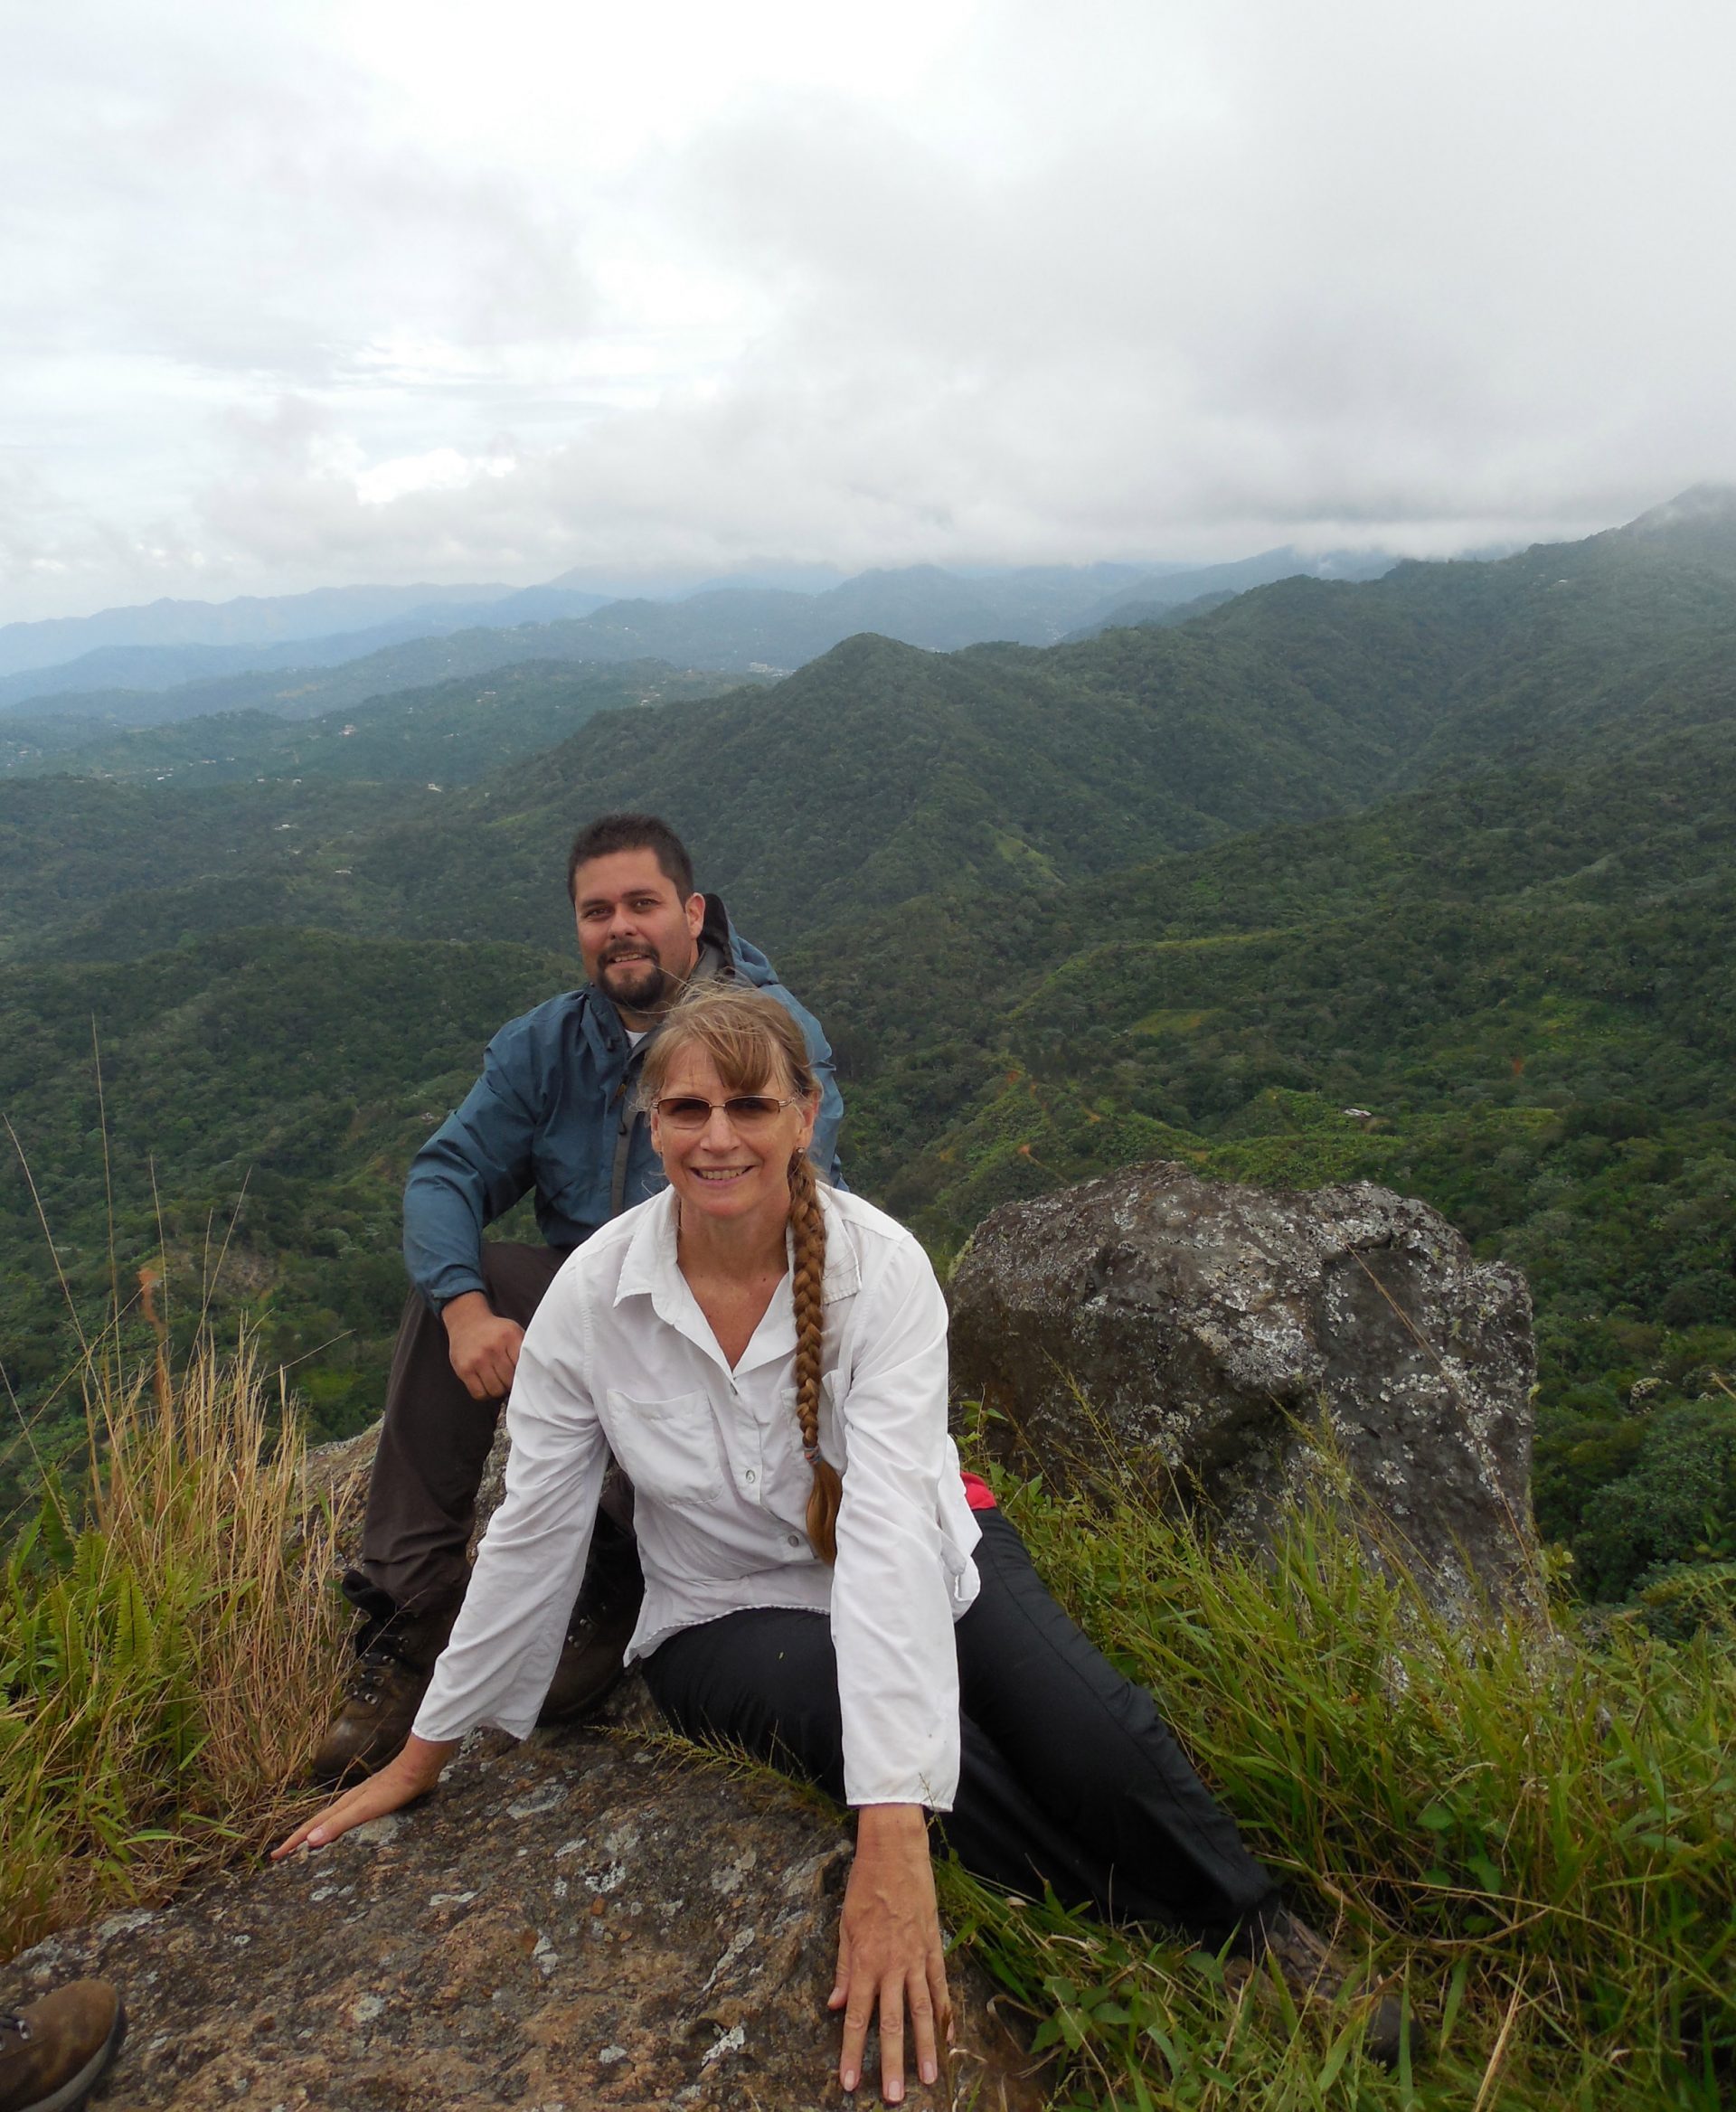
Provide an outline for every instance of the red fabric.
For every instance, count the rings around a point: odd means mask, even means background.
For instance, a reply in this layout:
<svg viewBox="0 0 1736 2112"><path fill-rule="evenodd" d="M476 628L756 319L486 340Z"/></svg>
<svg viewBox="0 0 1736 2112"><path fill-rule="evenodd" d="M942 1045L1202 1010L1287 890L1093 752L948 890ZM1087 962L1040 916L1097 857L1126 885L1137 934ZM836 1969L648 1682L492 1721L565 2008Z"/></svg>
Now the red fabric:
<svg viewBox="0 0 1736 2112"><path fill-rule="evenodd" d="M969 1507L974 1511L985 1511L996 1509L995 1501L988 1485L981 1477L972 1472L961 1470L961 1476Z"/></svg>

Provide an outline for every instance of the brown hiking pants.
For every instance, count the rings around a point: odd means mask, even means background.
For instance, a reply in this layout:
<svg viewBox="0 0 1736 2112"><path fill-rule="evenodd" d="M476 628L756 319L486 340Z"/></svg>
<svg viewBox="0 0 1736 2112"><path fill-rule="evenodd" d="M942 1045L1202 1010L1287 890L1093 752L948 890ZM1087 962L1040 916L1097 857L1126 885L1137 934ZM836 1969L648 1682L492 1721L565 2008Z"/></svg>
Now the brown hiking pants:
<svg viewBox="0 0 1736 2112"><path fill-rule="evenodd" d="M444 1325L413 1289L401 1322L387 1390L382 1426L373 1467L358 1567L345 1580L345 1593L364 1611L382 1618L389 1610L417 1616L458 1604L467 1589L477 1493L504 1403L474 1400L452 1368ZM482 1268L488 1302L496 1315L526 1326L570 1249L487 1240L482 1246ZM637 1566L630 1527L631 1491L618 1469L612 1467L597 1527L590 1568Z"/></svg>

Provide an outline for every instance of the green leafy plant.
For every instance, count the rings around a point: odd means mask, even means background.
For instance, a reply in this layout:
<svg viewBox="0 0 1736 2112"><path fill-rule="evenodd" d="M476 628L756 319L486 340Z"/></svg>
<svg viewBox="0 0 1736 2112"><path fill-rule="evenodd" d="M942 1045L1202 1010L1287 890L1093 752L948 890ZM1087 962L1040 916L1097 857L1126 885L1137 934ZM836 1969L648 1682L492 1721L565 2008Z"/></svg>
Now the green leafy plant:
<svg viewBox="0 0 1736 2112"><path fill-rule="evenodd" d="M1044 1902L1007 1902L951 1868L944 1902L960 1938L991 1970L1051 2063L1056 2106L1252 2112L1320 2107L1713 2109L1736 2083L1736 1936L1731 1873L1736 1832L1736 1656L1711 1634L1676 1648L1625 1622L1591 1645L1572 1630L1484 1616L1456 1626L1431 1610L1398 1567L1378 1562L1314 1500L1297 1503L1269 1556L1216 1547L1155 1508L1135 1477L1122 1476L1090 1505L1003 1482L1000 1493L1052 1586L1118 1664L1159 1694L1167 1716L1303 1913L1406 1996L1431 2041L1428 2060L1390 2077L1365 2061L1353 2004L1296 2012L1260 1975L1238 1988L1220 1966L1144 1931L1107 1929Z"/></svg>

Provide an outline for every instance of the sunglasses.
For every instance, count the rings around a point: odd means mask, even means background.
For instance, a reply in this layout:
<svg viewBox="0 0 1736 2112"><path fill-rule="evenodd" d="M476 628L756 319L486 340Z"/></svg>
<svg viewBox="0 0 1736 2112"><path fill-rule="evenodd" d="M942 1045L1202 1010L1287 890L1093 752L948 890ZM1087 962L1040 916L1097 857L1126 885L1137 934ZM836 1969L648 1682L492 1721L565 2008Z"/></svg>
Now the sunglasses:
<svg viewBox="0 0 1736 2112"><path fill-rule="evenodd" d="M656 1110L661 1121L675 1131L693 1132L704 1128L713 1111L722 1111L736 1130L751 1130L771 1122L785 1108L799 1104L796 1099L763 1095L737 1095L717 1104L697 1096L666 1096L656 1101Z"/></svg>

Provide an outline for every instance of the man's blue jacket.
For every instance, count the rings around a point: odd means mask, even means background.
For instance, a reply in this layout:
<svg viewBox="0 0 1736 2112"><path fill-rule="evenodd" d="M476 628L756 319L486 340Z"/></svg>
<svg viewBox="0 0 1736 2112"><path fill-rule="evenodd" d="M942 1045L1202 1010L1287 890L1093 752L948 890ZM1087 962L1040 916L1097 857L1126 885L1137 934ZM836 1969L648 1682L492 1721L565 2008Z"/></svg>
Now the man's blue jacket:
<svg viewBox="0 0 1736 2112"><path fill-rule="evenodd" d="M479 1259L484 1228L534 1189L537 1224L552 1246L576 1247L620 1210L645 1200L666 1185L644 1119L634 1116L630 1100L638 1058L611 1001L590 985L550 1000L505 1026L486 1046L483 1076L413 1160L404 1196L404 1252L411 1280L434 1311L466 1292L486 1290ZM844 1112L828 1044L818 1023L778 981L766 956L737 935L718 897L708 895L701 946L717 972L727 957L735 974L783 1003L801 1028L823 1089L812 1155L837 1179L836 1140Z"/></svg>

